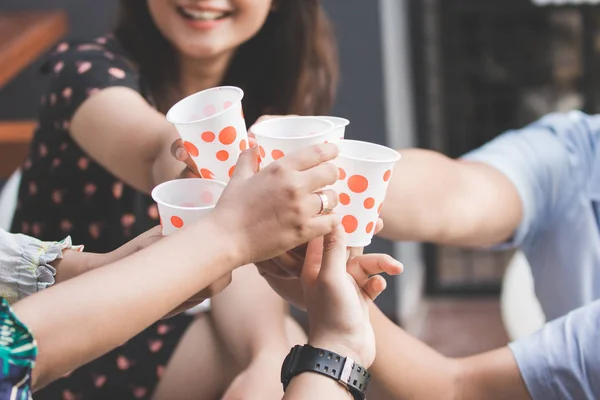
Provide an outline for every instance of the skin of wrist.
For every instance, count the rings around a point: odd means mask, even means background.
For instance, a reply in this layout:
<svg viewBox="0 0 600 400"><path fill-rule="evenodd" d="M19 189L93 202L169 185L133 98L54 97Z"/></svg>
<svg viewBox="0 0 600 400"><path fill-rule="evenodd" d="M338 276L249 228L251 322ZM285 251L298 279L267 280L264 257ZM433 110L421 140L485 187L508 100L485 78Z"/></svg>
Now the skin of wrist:
<svg viewBox="0 0 600 400"><path fill-rule="evenodd" d="M230 227L231 219L222 217L221 213L212 212L197 223L191 227L194 231L193 235L200 239L204 237L210 236L212 243L216 243L220 245L220 254L224 264L229 272L242 266L248 264L249 253L246 244L247 240L244 233L236 232Z"/></svg>

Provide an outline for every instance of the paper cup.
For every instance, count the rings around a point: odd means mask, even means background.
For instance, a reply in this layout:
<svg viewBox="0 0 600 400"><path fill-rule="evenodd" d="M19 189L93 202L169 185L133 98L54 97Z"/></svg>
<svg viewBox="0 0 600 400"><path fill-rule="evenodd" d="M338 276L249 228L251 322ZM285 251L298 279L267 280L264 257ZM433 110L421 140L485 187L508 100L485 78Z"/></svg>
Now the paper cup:
<svg viewBox="0 0 600 400"><path fill-rule="evenodd" d="M350 140L343 140L338 143L340 152L336 162L340 170L339 180L332 187L339 194L339 203L334 212L342 216L342 223L344 228L346 245L352 247L364 247L370 244L395 164L401 157L399 153L392 149L372 143Z"/></svg>
<svg viewBox="0 0 600 400"><path fill-rule="evenodd" d="M188 179L181 179L165 182L155 187L152 193L152 197L157 204L161 222L162 231L163 235L169 235L183 228L192 224L208 214L215 206L223 191L226 185L225 183L207 179L190 178Z"/></svg>
<svg viewBox="0 0 600 400"><path fill-rule="evenodd" d="M345 138L345 128L350 124L349 120L344 118L331 116L318 116L318 118L324 119L329 121L334 124L334 129L332 133L332 137L336 140L341 140Z"/></svg>
<svg viewBox="0 0 600 400"><path fill-rule="evenodd" d="M334 124L327 120L319 117L290 116L266 120L257 124L252 127L252 132L255 136L259 148L261 159L261 167L265 167L274 161L301 148L330 141L334 141L331 135L334 130Z"/></svg>
<svg viewBox="0 0 600 400"><path fill-rule="evenodd" d="M240 153L248 147L248 139L241 101L243 97L243 91L236 87L218 87L199 92L185 98L174 105L166 115L167 120L175 125L183 141L185 147L195 162L203 178L228 182L231 176Z"/></svg>

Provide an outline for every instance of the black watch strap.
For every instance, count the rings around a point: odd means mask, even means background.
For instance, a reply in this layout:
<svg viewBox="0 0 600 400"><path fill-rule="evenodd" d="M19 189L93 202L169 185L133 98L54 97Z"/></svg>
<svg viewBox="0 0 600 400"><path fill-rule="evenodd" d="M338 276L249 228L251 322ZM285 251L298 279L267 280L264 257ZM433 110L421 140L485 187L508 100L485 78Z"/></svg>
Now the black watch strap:
<svg viewBox="0 0 600 400"><path fill-rule="evenodd" d="M286 358L283 365L281 373L281 381L285 391L294 376L306 372L310 372L319 373L335 380L347 387L355 400L364 400L370 379L370 373L364 368L356 363L351 359L324 349L315 348L309 345L302 346L298 345L293 348Z"/></svg>

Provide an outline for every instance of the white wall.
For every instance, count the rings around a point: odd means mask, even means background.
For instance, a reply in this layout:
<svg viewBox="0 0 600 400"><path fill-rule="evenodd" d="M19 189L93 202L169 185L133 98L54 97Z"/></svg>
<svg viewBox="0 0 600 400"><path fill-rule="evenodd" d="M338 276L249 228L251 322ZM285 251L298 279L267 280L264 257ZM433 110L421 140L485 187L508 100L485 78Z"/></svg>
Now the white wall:
<svg viewBox="0 0 600 400"><path fill-rule="evenodd" d="M416 146L416 127L414 119L413 88L412 83L410 42L408 18L408 0L380 0L380 11L382 46L384 89L385 113L388 145L398 149ZM420 245L413 243L395 243L394 248L395 255L405 266L404 274L398 278L397 303L398 321L403 322L414 320L417 316L424 286L424 268Z"/></svg>

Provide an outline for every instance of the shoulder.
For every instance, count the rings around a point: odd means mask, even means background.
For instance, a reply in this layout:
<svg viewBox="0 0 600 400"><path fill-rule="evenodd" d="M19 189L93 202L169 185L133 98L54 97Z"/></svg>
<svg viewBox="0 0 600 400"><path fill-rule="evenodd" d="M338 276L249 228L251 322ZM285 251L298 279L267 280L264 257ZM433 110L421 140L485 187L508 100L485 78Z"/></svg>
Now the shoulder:
<svg viewBox="0 0 600 400"><path fill-rule="evenodd" d="M48 57L42 68L42 72L50 77L47 98L41 99L46 111L52 111L52 116L61 110L71 114L89 97L103 89L116 86L131 88L138 93L142 92L140 77L136 67L131 58L114 37L110 36L61 43L55 47Z"/></svg>
<svg viewBox="0 0 600 400"><path fill-rule="evenodd" d="M80 73L86 72L90 67L89 62L100 62L106 65L114 65L124 69L135 74L137 69L131 57L114 37L110 35L95 38L74 40L69 42L63 42L57 45L50 53L42 68L42 73L53 73L58 74L66 67L74 63Z"/></svg>

